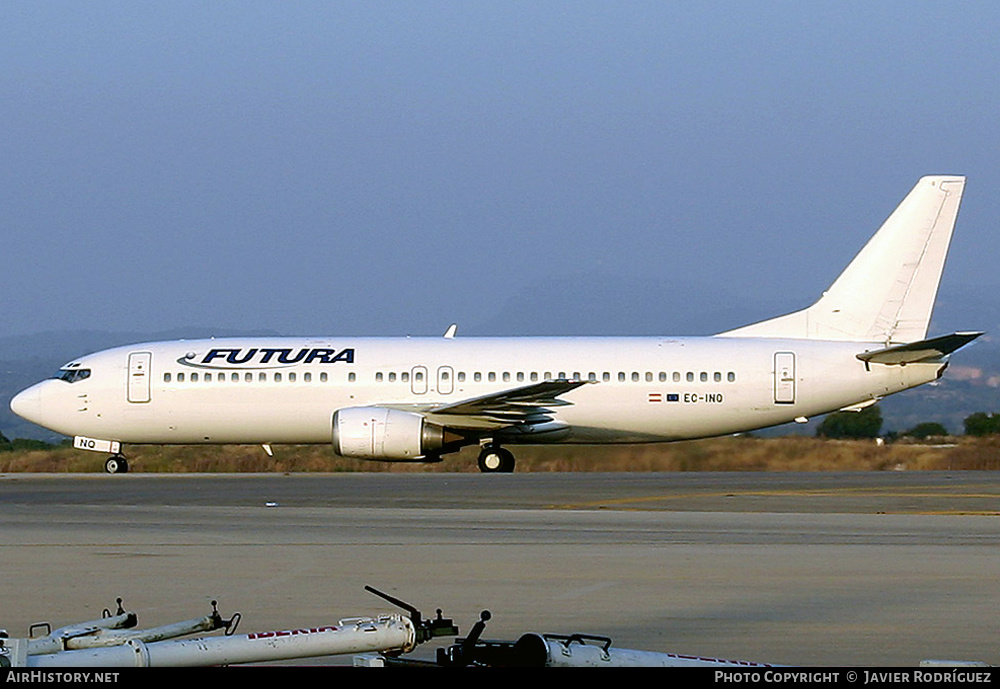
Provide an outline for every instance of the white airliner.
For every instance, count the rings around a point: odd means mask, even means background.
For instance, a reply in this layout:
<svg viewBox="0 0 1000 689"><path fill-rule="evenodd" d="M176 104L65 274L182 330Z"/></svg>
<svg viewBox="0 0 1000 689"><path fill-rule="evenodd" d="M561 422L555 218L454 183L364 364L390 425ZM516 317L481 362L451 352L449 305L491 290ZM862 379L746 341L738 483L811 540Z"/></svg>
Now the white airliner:
<svg viewBox="0 0 1000 689"><path fill-rule="evenodd" d="M78 448L114 453L105 465L109 472L127 471L122 444L261 444L269 453L271 443L331 443L338 455L387 461L434 461L466 445L480 444L479 467L484 472L512 472L515 458L503 445L553 443L645 443L709 437L772 426L838 410L859 410L888 395L939 379L950 354L982 333L963 332L927 339L927 329L965 183L964 176L923 177L818 302L801 311L708 337L578 337L460 338L453 327L441 338L286 338L177 341L131 345L91 354L65 365L56 376L20 392L10 406L22 418L74 438Z"/></svg>

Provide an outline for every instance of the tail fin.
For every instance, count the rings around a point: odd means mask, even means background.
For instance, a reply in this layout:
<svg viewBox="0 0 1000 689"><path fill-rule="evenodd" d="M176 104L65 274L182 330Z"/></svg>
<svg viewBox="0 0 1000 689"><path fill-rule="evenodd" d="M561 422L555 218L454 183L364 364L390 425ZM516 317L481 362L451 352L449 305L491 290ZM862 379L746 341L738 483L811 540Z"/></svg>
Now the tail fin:
<svg viewBox="0 0 1000 689"><path fill-rule="evenodd" d="M958 176L929 176L921 179L819 301L807 309L719 334L734 337L772 337L895 343L914 342L925 338L966 179Z"/></svg>

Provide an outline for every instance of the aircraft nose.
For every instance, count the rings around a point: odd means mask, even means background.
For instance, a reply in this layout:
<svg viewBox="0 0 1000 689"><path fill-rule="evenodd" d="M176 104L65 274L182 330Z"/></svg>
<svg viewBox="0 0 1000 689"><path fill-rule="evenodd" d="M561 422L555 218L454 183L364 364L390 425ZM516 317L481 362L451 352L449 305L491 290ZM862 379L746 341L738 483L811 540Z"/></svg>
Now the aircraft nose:
<svg viewBox="0 0 1000 689"><path fill-rule="evenodd" d="M20 417L32 422L37 422L41 406L41 401L39 387L37 384L19 393L12 398L10 404L11 410Z"/></svg>

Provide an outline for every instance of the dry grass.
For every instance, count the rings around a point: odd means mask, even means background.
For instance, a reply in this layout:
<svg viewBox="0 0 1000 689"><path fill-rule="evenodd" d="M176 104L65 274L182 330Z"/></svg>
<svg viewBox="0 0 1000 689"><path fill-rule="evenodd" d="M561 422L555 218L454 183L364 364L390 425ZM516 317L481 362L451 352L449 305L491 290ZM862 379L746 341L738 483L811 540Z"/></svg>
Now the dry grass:
<svg viewBox="0 0 1000 689"><path fill-rule="evenodd" d="M801 437L771 438L734 437L659 445L515 447L518 471L550 472L579 471L869 471L898 470L1000 470L1000 436L981 438L947 438L936 444L896 443L878 446L874 441L840 441ZM437 464L408 464L345 459L335 456L329 446L275 446L274 457L268 457L259 446L128 446L127 451L132 472L437 472L475 472L477 448L467 448ZM66 473L103 471L104 455L62 447L54 449L0 453L0 473L49 472Z"/></svg>

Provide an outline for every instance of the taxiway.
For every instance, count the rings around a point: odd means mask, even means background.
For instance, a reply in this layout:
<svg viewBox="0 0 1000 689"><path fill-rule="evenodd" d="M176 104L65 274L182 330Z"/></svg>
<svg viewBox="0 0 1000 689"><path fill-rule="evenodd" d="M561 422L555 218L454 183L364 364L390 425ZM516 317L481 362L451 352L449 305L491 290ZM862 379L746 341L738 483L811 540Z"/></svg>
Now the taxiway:
<svg viewBox="0 0 1000 689"><path fill-rule="evenodd" d="M69 476L10 474L0 476L0 626L20 637L34 621L60 624L92 618L120 596L145 626L205 614L214 598L224 613L242 611L242 631L308 627L391 609L362 590L368 583L431 614L439 607L466 632L484 608L493 612L485 637L514 638L527 631L610 635L618 647L800 665L913 665L928 657L1000 662L995 635L996 605L1000 591L1000 476L987 472L887 472L883 473L475 474L176 475Z"/></svg>

